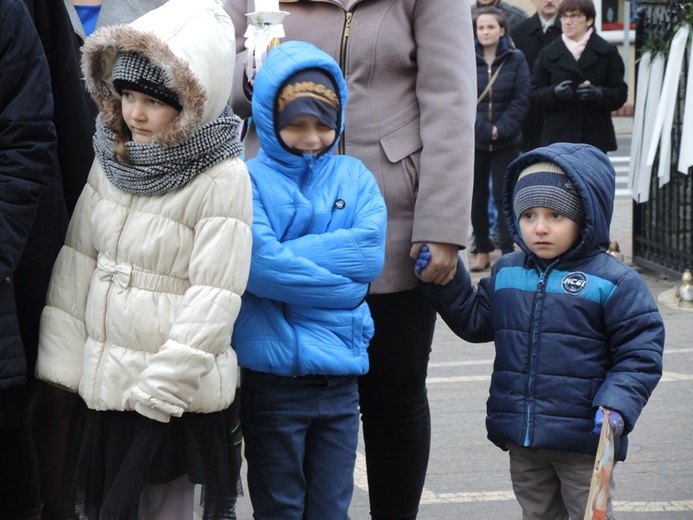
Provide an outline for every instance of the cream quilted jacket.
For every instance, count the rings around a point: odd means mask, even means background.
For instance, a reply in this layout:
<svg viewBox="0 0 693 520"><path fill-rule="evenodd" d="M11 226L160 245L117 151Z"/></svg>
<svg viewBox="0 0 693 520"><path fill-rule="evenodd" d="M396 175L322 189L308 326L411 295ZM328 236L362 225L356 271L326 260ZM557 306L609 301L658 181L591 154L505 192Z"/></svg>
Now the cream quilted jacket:
<svg viewBox="0 0 693 520"><path fill-rule="evenodd" d="M37 376L41 379L79 393L91 410L133 410L162 422L186 412L208 413L229 407L235 394L237 363L229 341L248 278L251 244L252 195L247 170L240 158L229 158L196 175L185 187L157 196L139 196L123 192L109 182L98 160L94 164L71 221L65 244L56 260L41 324ZM172 0L135 23L138 30L153 29L147 37L159 37L178 56L185 60L207 95L202 108L188 111L196 101L179 92L184 109L180 119L187 124L199 124L218 117L230 92L230 69L212 66L221 54L230 58L221 62L229 64L235 51L232 22L213 1ZM108 33L97 52L85 56L106 64L103 78L88 75L94 70L85 66L92 96L95 84L106 99L111 96L109 52L122 46L132 34L121 26ZM186 57L177 50L191 47L178 40L199 38L200 29L216 41L214 48L200 48ZM97 99L103 111L113 100ZM229 89L218 88L224 78ZM205 80L215 81L209 89Z"/></svg>

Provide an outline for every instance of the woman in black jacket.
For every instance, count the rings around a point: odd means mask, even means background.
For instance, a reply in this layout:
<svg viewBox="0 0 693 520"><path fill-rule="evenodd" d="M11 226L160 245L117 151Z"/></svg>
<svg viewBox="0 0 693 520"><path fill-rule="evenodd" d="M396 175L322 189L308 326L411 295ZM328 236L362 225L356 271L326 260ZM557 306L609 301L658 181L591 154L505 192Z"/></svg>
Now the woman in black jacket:
<svg viewBox="0 0 693 520"><path fill-rule="evenodd" d="M592 0L562 0L558 12L562 25L562 36L541 51L534 66L530 94L532 104L543 112L544 119L541 137L541 146L557 142L587 143L595 146L604 152L616 150L617 146L611 112L622 107L627 99L627 85L624 80L624 63L616 48L595 33L594 29L595 9Z"/></svg>
<svg viewBox="0 0 693 520"><path fill-rule="evenodd" d="M477 56L477 84L478 94L475 133L475 157L474 186L472 204L472 222L477 250L476 263L469 269L474 272L482 271L490 267L489 253L495 248L490 238L488 205L489 195L489 174L492 180L494 200L498 215L502 215L502 194L503 180L508 164L518 156L522 123L528 109L528 96L530 80L529 70L523 53L515 49L507 33L508 25L504 15L496 8L481 8L474 13L474 27ZM514 246L504 219L498 218L499 246L503 254L513 251Z"/></svg>

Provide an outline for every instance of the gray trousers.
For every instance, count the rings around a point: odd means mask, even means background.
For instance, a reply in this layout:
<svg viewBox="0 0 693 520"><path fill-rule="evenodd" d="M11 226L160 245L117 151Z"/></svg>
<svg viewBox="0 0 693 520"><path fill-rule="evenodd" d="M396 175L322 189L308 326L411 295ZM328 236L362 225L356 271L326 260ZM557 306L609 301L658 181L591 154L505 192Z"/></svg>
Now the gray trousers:
<svg viewBox="0 0 693 520"><path fill-rule="evenodd" d="M514 493L523 511L523 520L583 520L587 504L591 479L595 463L595 456L554 450L525 448L509 443L510 472ZM613 477L607 504L607 520L614 520L612 504L615 483Z"/></svg>

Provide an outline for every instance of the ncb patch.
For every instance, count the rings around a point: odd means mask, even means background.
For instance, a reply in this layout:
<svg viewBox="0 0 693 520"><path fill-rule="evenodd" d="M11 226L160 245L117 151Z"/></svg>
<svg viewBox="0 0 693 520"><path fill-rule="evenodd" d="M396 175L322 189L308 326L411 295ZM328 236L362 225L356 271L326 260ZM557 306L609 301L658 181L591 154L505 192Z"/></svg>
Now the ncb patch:
<svg viewBox="0 0 693 520"><path fill-rule="evenodd" d="M561 283L561 288L568 294L577 295L584 291L587 287L588 281L587 275L581 272L573 272L566 275L563 279Z"/></svg>

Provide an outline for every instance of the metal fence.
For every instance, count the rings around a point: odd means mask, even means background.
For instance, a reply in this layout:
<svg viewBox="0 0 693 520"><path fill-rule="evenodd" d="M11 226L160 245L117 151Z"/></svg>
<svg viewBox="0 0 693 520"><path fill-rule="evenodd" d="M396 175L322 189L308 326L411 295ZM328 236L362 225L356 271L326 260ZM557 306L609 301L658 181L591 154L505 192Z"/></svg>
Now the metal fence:
<svg viewBox="0 0 693 520"><path fill-rule="evenodd" d="M663 158L657 153L650 183L648 202L633 205L633 263L680 280L683 270L693 268L693 170L684 175L677 171L678 158L681 141L682 122L690 48L688 48L684 57L673 124L671 155ZM636 29L636 75L638 58L642 55L647 37L671 34L684 17L684 5L689 2L659 1L638 2ZM671 174L671 181L659 188L656 172L660 161L667 161Z"/></svg>

